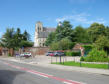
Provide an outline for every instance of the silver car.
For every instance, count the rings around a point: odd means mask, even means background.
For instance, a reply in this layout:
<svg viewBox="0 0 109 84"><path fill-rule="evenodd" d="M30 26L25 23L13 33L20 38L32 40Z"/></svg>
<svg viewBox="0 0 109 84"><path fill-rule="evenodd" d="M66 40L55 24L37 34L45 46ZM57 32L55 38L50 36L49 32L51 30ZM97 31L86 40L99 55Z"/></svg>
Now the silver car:
<svg viewBox="0 0 109 84"><path fill-rule="evenodd" d="M54 53L52 52L48 52L44 55L49 56L50 56L50 54Z"/></svg>

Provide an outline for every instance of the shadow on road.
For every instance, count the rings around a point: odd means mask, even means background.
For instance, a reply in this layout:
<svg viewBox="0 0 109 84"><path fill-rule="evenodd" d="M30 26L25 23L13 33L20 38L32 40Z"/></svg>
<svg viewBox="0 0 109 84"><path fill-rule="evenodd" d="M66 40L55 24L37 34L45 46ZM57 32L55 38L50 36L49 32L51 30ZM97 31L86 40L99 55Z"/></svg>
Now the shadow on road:
<svg viewBox="0 0 109 84"><path fill-rule="evenodd" d="M0 84L15 84L13 82L17 75L24 74L26 72L16 71L4 70L0 70Z"/></svg>

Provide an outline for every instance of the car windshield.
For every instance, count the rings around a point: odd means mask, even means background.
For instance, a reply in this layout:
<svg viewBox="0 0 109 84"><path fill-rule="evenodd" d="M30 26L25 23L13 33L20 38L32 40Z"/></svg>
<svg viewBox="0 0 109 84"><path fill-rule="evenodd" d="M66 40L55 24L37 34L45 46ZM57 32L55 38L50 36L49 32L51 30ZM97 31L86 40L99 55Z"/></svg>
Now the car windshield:
<svg viewBox="0 0 109 84"><path fill-rule="evenodd" d="M25 53L23 54L31 54L27 52Z"/></svg>
<svg viewBox="0 0 109 84"><path fill-rule="evenodd" d="M50 53L54 53L52 52L47 52Z"/></svg>

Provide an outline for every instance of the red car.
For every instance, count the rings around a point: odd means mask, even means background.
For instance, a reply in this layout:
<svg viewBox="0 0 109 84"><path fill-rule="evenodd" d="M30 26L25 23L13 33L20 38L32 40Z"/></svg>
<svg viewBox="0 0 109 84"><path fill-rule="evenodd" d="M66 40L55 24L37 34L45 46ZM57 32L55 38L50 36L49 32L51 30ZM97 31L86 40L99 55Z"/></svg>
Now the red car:
<svg viewBox="0 0 109 84"><path fill-rule="evenodd" d="M54 56L54 52L53 52L48 55L50 56Z"/></svg>

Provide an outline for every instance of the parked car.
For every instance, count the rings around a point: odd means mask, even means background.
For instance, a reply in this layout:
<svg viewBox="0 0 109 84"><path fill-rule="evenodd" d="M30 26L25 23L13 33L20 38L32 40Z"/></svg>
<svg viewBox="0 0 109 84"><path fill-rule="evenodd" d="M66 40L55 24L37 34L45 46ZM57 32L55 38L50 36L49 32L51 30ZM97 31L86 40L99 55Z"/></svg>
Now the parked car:
<svg viewBox="0 0 109 84"><path fill-rule="evenodd" d="M24 53L23 53L19 55L21 56L19 57L24 57Z"/></svg>
<svg viewBox="0 0 109 84"><path fill-rule="evenodd" d="M65 56L64 52L62 52L56 51L55 53L54 51L54 56Z"/></svg>
<svg viewBox="0 0 109 84"><path fill-rule="evenodd" d="M44 55L49 56L50 56L50 54L54 53L52 52L48 52Z"/></svg>
<svg viewBox="0 0 109 84"><path fill-rule="evenodd" d="M27 57L25 58L31 57L31 53L30 52L27 52L20 54L20 57Z"/></svg>
<svg viewBox="0 0 109 84"><path fill-rule="evenodd" d="M54 56L54 52L53 52L48 55L50 56Z"/></svg>

